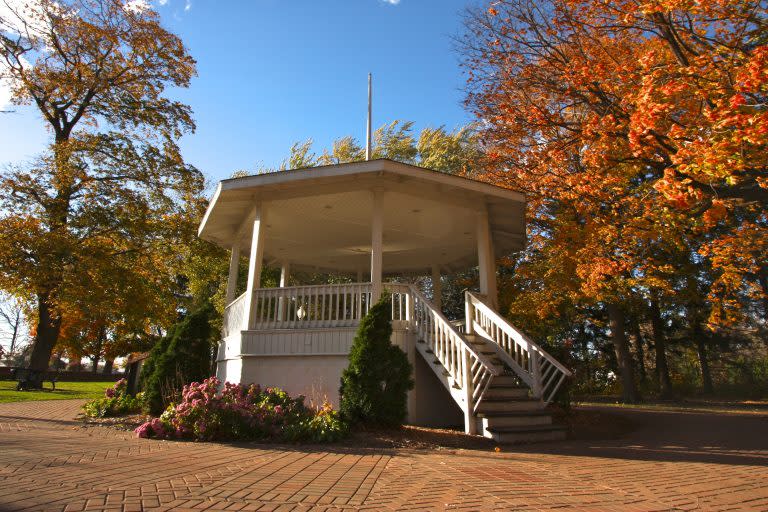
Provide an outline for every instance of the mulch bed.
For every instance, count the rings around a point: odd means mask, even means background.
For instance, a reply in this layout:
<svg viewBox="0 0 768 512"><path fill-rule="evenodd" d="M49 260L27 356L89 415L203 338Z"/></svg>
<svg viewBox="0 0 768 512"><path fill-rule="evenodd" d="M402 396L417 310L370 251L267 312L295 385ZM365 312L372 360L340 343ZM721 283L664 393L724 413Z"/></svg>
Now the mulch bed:
<svg viewBox="0 0 768 512"><path fill-rule="evenodd" d="M125 416L101 418L93 418L85 416L80 417L82 420L85 427L108 427L125 431L132 431L146 421L150 420L153 417L143 414L134 414Z"/></svg>
<svg viewBox="0 0 768 512"><path fill-rule="evenodd" d="M366 428L355 428L348 439L332 444L337 447L393 449L436 450L498 450L498 444L491 439L464 434L461 429L448 429L411 426L405 426L400 429ZM586 440L615 439L621 437L634 429L634 424L625 417L602 411L572 409L570 412L555 411L554 416L556 424L567 424L569 428L568 440ZM83 418L84 427L103 427L126 431L131 431L152 417L141 414L110 418Z"/></svg>

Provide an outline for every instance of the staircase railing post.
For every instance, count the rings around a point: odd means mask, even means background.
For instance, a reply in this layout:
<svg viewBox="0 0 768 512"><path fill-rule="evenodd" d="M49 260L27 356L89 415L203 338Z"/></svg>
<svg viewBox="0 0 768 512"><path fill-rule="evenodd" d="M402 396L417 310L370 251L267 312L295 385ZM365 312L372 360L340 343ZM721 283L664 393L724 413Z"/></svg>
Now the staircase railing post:
<svg viewBox="0 0 768 512"><path fill-rule="evenodd" d="M465 334L473 334L473 324L474 316L473 305L468 291L465 291Z"/></svg>
<svg viewBox="0 0 768 512"><path fill-rule="evenodd" d="M471 371L472 366L468 349L462 347L462 386L464 390L465 398L465 433L470 434L475 434L477 430L476 419L474 415L473 390L473 383Z"/></svg>
<svg viewBox="0 0 768 512"><path fill-rule="evenodd" d="M534 350L530 352L530 357L532 378L533 382L532 391L535 398L541 399L543 394L541 378L540 363L540 356L538 352Z"/></svg>
<svg viewBox="0 0 768 512"><path fill-rule="evenodd" d="M410 289L410 287L408 291L405 295L406 299L406 320L410 327L414 322L414 298Z"/></svg>

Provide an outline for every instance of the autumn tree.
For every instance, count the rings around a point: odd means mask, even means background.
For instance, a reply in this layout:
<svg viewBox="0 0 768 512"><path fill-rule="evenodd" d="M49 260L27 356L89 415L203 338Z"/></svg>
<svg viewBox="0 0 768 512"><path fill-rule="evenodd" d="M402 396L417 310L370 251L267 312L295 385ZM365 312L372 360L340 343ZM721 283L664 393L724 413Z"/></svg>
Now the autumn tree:
<svg viewBox="0 0 768 512"><path fill-rule="evenodd" d="M645 296L654 312L654 297L674 292L674 283L663 278L669 266L663 255L682 254L691 259L709 258L718 274L708 292L710 328L736 321L745 297L761 299L759 276L766 260L760 251L766 225L765 108L766 77L765 6L757 2L605 2L594 0L501 0L469 15L464 47L470 82L468 103L485 123L483 135L494 166L483 178L527 192L530 203L532 239L541 238L537 259L570 261L566 281L576 283L580 301L598 301L611 317L613 342L625 382L625 399L633 399L630 352L626 337L625 310L638 294Z"/></svg>
<svg viewBox="0 0 768 512"><path fill-rule="evenodd" d="M158 15L146 3L115 0L89 0L14 2L4 0L0 16L0 58L3 77L11 81L14 104L34 104L53 137L48 151L32 164L11 169L0 182L0 287L23 300L34 302L36 323L31 368L45 369L60 333L67 304L83 309L95 306L93 290L129 267L144 269L145 289L166 285L164 272L151 272L172 256L174 243L185 236L181 219L188 218L187 203L202 187L201 173L184 163L176 142L182 134L195 129L189 107L165 96L167 86L188 87L196 66L180 39L162 27Z"/></svg>
<svg viewBox="0 0 768 512"><path fill-rule="evenodd" d="M404 163L417 165L430 169L448 173L469 175L480 171L485 154L481 149L477 128L473 125L462 127L449 132L444 126L435 128L427 127L421 130L417 136L413 132L413 122L396 120L381 126L375 130L372 139L372 158L386 158ZM365 150L353 136L345 136L335 140L330 148L323 149L319 155L313 152L313 139L295 143L290 149L289 155L282 163L278 170L282 170L363 161L365 157Z"/></svg>

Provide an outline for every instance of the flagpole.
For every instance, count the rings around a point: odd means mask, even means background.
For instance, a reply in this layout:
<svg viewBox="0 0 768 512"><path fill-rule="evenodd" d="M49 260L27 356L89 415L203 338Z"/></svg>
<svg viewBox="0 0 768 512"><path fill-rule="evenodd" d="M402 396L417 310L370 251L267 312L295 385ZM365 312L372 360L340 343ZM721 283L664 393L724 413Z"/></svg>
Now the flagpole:
<svg viewBox="0 0 768 512"><path fill-rule="evenodd" d="M367 124L366 147L365 157L366 161L371 159L372 153L372 76L370 72L368 75L368 109Z"/></svg>

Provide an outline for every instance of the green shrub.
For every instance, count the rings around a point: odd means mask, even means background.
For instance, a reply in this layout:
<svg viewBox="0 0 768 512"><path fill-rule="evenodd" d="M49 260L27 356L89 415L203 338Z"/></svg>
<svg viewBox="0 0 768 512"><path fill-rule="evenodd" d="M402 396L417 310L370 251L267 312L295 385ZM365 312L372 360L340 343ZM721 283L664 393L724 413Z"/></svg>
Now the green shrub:
<svg viewBox="0 0 768 512"><path fill-rule="evenodd" d="M100 418L126 415L141 412L143 397L141 393L134 397L127 393L127 383L125 379L120 379L113 387L106 390L104 397L90 400L83 405L84 414L89 417Z"/></svg>
<svg viewBox="0 0 768 512"><path fill-rule="evenodd" d="M167 336L158 343L157 350L153 349L144 368L145 376L142 380L145 398L145 408L150 414L159 415L171 402L178 402L182 388L186 383L203 381L211 375L212 345L211 339L213 334L210 319L214 313L213 306L209 303L188 315L170 329Z"/></svg>
<svg viewBox="0 0 768 512"><path fill-rule="evenodd" d="M405 353L399 348L391 344L390 338L392 333L390 297L385 294L370 310L362 320L353 341L349 356L349 364L342 374L340 393L340 411L343 418L351 423L361 423L388 426L401 426L407 414L407 392L415 386L412 377L412 368Z"/></svg>

